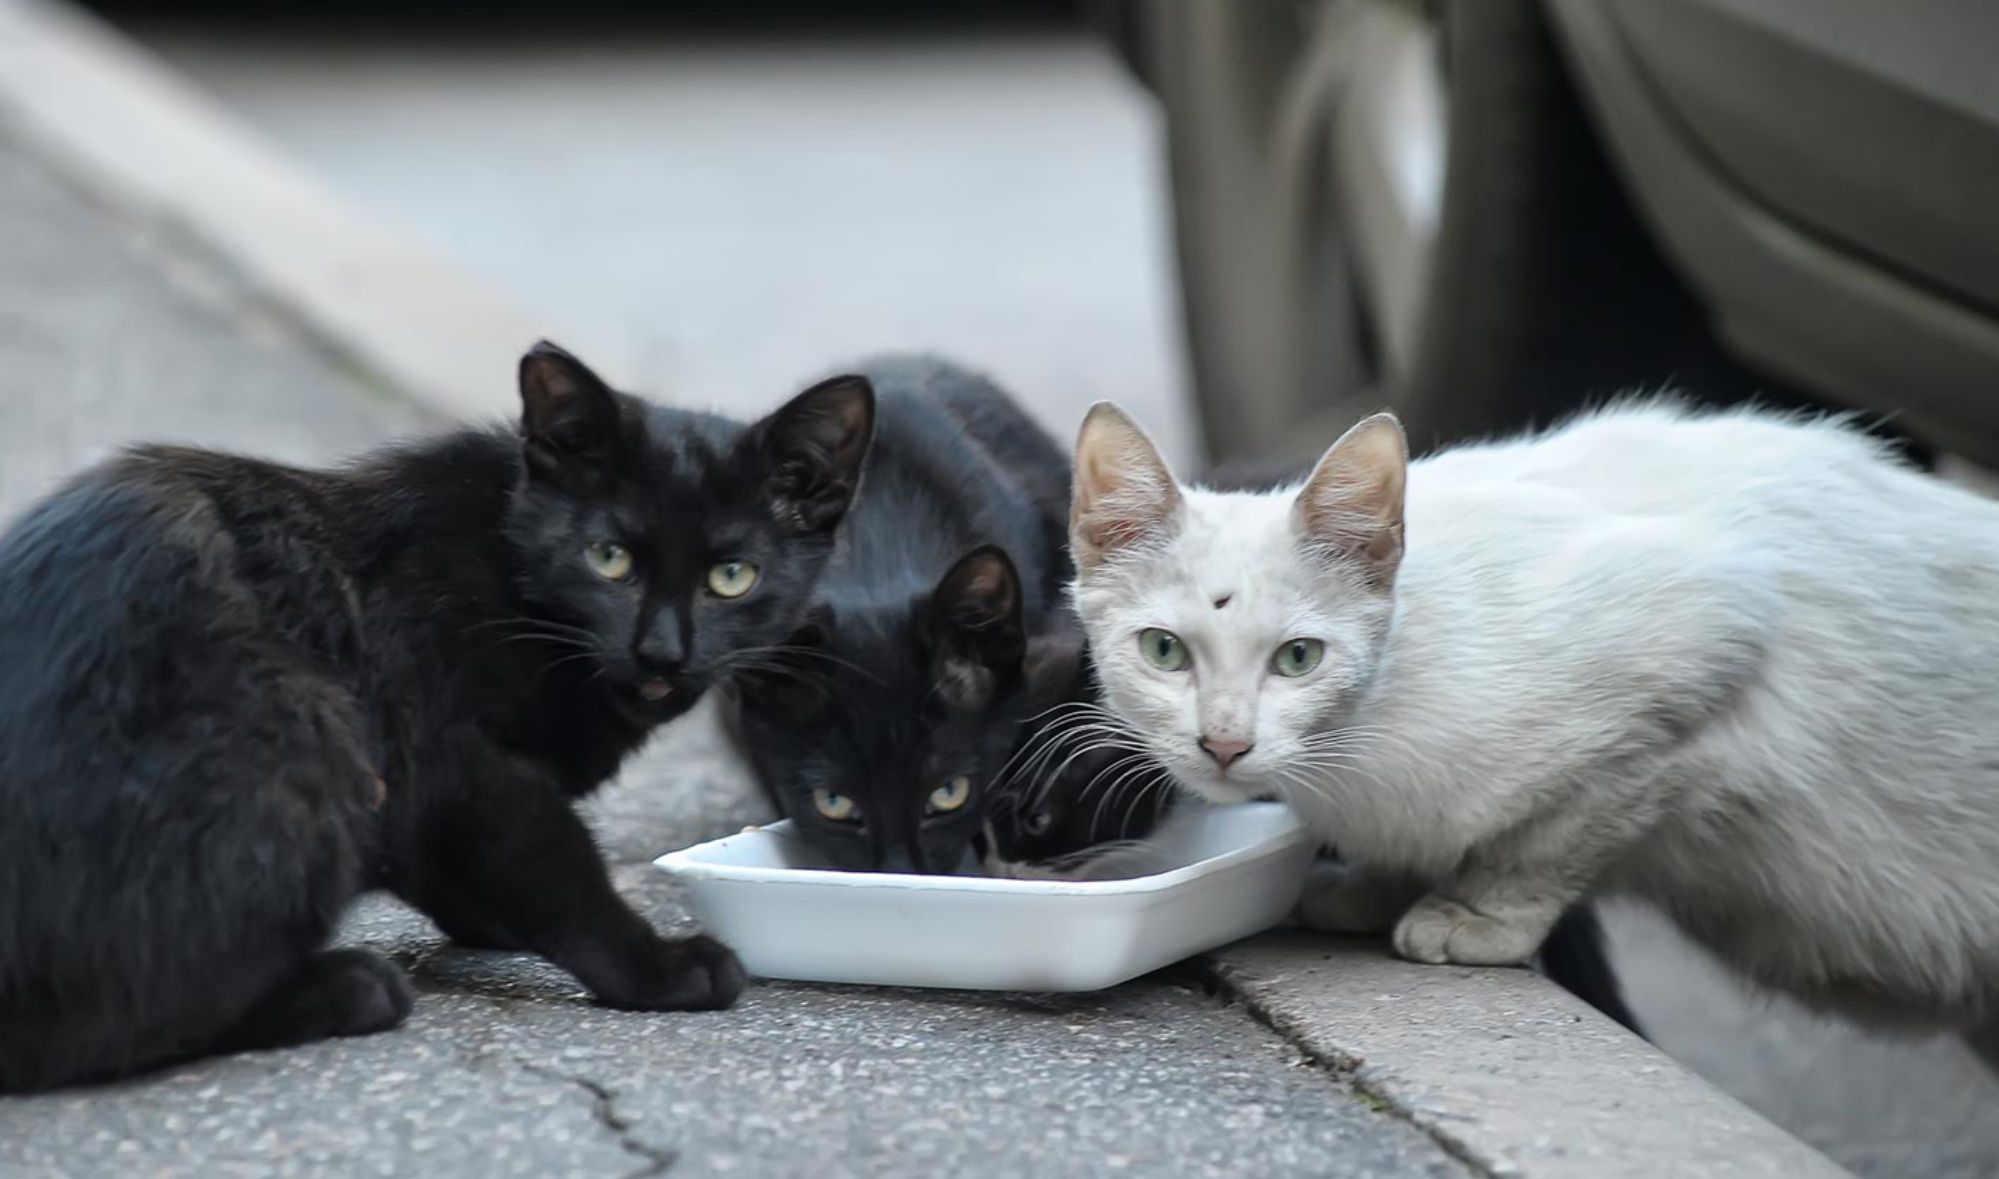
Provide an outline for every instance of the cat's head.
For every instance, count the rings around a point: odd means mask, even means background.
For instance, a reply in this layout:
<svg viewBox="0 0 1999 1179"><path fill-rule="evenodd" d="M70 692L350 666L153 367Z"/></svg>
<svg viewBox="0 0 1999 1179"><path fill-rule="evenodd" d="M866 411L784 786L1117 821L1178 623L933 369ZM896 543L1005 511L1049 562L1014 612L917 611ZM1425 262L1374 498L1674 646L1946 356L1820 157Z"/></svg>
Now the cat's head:
<svg viewBox="0 0 1999 1179"><path fill-rule="evenodd" d="M1006 763L1025 709L1022 588L1013 563L1001 549L986 545L960 558L927 596L889 606L821 607L788 644L738 681L733 724L760 779L802 836L839 868L858 871L962 872L985 814L987 787Z"/></svg>
<svg viewBox="0 0 1999 1179"><path fill-rule="evenodd" d="M1028 768L989 801L982 851L989 876L1057 877L1147 838L1169 811L1174 799L1170 776L1123 744L1095 744L1086 736L1067 742L1041 724L1029 724L1014 759Z"/></svg>
<svg viewBox="0 0 1999 1179"><path fill-rule="evenodd" d="M1214 802L1237 802L1280 793L1327 753L1319 746L1372 676L1392 618L1395 577L1401 557L1407 454L1401 427L1390 414L1375 415L1356 425L1326 452L1304 483L1268 492L1216 492L1179 484L1148 437L1117 407L1100 403L1087 416L1077 443L1070 538L1078 569L1073 598L1088 635L1106 702L1180 785Z"/></svg>
<svg viewBox="0 0 1999 1179"><path fill-rule="evenodd" d="M1026 671L1032 704L1003 773L989 796L981 852L988 874L1008 877L1017 868L1056 870L1089 857L1106 844L1142 839L1157 822L1171 793L1169 779L1107 715L1101 702L1087 648L1077 627L1057 624L1031 642ZM1064 622L1072 618L1065 610L1057 617Z"/></svg>
<svg viewBox="0 0 1999 1179"><path fill-rule="evenodd" d="M688 709L741 651L778 642L799 624L834 545L835 531L856 490L873 429L874 396L865 378L840 376L812 387L748 427L711 415L668 409L613 390L573 356L545 342L527 353L520 366L522 476L509 506L507 524L525 597L574 640L578 656L595 660L618 708L637 723L659 723Z"/></svg>

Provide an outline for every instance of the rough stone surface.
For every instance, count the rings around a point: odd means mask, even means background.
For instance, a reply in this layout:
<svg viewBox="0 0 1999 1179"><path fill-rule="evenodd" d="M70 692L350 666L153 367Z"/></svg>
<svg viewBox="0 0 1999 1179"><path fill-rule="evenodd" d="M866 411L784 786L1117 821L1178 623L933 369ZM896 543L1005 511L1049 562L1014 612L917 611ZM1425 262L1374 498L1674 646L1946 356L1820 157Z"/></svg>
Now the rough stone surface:
<svg viewBox="0 0 1999 1179"><path fill-rule="evenodd" d="M1672 1062L1652 1046L1598 1016L1578 1000L1525 970L1436 968L1396 961L1374 943L1277 933L1231 947L1216 955L1217 972L1259 1014L1335 1070L1449 1143L1466 1158L1494 1175L1577 1176L1662 1174L1788 1179L1845 1174L1831 1161Z"/></svg>
<svg viewBox="0 0 1999 1179"><path fill-rule="evenodd" d="M653 1017L594 1008L562 973L526 957L443 947L424 920L380 899L357 912L347 937L385 948L410 965L422 996L408 1026L386 1035L210 1061L116 1088L0 1102L0 1170L10 1174L221 1174L630 1175L663 1173L825 1176L1306 1175L1456 1175L1466 1170L1417 1128L1384 1115L1277 1035L1209 995L1194 972L1169 973L1088 997L1002 996L765 984L729 1013ZM671 925L669 894L635 893Z"/></svg>

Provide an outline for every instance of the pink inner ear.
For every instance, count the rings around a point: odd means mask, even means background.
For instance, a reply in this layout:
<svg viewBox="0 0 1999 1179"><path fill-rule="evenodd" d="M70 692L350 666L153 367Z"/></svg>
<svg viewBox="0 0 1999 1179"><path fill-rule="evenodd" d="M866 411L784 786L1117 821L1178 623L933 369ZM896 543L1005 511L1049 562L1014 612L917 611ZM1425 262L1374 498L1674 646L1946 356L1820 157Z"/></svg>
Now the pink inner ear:
<svg viewBox="0 0 1999 1179"><path fill-rule="evenodd" d="M1386 527L1369 535L1360 548L1361 555L1368 561L1378 563L1389 560L1399 555L1401 544L1401 531L1399 526Z"/></svg>

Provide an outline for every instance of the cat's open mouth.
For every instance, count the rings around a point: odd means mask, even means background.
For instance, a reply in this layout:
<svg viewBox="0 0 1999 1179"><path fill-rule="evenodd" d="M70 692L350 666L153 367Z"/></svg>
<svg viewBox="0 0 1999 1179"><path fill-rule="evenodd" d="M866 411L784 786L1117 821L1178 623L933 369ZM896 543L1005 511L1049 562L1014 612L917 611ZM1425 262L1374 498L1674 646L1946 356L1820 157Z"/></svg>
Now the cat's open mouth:
<svg viewBox="0 0 1999 1179"><path fill-rule="evenodd" d="M615 705L632 720L646 724L660 723L676 714L700 695L699 687L684 681L676 682L665 677L653 675L625 681L612 694Z"/></svg>

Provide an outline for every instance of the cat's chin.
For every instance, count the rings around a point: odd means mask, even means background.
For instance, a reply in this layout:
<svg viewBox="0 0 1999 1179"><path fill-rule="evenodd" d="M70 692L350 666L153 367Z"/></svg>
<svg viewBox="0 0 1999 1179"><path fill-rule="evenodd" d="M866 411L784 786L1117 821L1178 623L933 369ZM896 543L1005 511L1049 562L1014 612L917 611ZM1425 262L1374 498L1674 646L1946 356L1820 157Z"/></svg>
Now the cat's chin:
<svg viewBox="0 0 1999 1179"><path fill-rule="evenodd" d="M1182 791L1212 805L1236 805L1254 801L1268 796L1269 791L1249 788L1244 785L1209 773L1189 774L1183 771L1175 771L1173 777L1174 783Z"/></svg>

